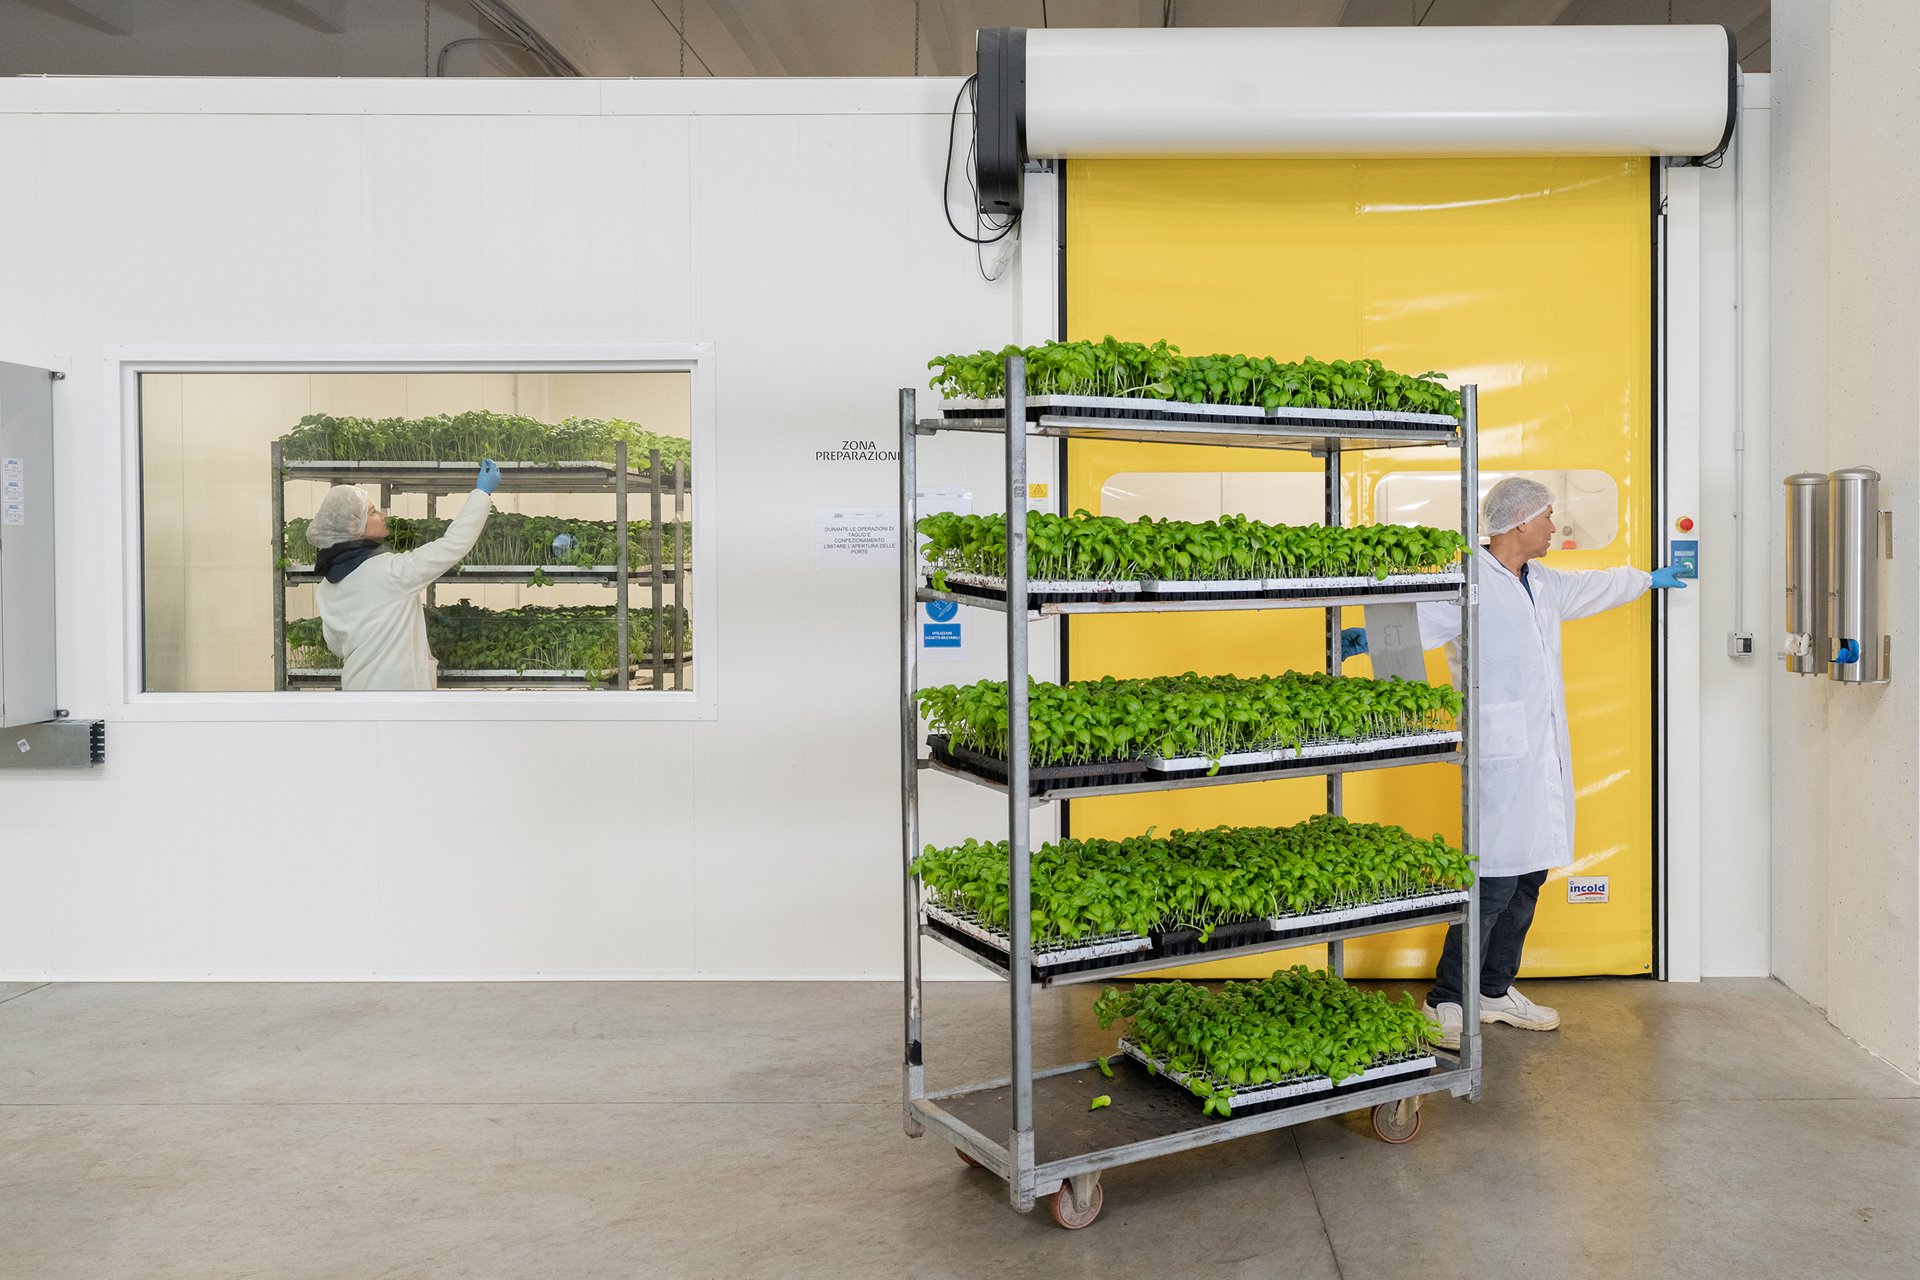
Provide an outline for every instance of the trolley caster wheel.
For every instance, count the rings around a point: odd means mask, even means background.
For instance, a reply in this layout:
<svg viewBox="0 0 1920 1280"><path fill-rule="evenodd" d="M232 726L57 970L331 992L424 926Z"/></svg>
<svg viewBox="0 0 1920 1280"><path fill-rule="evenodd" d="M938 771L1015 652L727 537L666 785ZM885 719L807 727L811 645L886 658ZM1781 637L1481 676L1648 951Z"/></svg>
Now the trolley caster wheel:
<svg viewBox="0 0 1920 1280"><path fill-rule="evenodd" d="M1417 1099L1410 1098L1377 1105L1371 1112L1372 1126L1377 1136L1386 1143L1398 1145L1410 1142L1421 1130L1421 1109Z"/></svg>
<svg viewBox="0 0 1920 1280"><path fill-rule="evenodd" d="M962 1162L969 1167L974 1168L982 1168L981 1163L970 1155L966 1150L956 1147L954 1152Z"/></svg>
<svg viewBox="0 0 1920 1280"><path fill-rule="evenodd" d="M1052 1218L1061 1227L1068 1230L1083 1229L1094 1222L1103 1207L1104 1189L1097 1180L1084 1198L1084 1208L1076 1207L1072 1181L1068 1180L1047 1202Z"/></svg>

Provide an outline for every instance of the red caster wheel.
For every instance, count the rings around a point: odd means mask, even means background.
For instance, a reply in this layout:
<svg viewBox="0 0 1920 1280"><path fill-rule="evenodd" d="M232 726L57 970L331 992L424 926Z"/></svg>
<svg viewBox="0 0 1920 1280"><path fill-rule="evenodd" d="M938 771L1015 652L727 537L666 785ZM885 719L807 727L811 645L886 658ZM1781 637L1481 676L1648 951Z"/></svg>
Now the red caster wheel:
<svg viewBox="0 0 1920 1280"><path fill-rule="evenodd" d="M1053 1220L1061 1227L1068 1230L1079 1230L1091 1225L1100 1213L1104 1200L1104 1189L1097 1180L1077 1204L1071 1179L1062 1186L1047 1202Z"/></svg>
<svg viewBox="0 0 1920 1280"><path fill-rule="evenodd" d="M1398 1145L1409 1142L1419 1133L1421 1126L1421 1109L1417 1099L1410 1098L1379 1105L1372 1110L1372 1126L1377 1136L1386 1143Z"/></svg>
<svg viewBox="0 0 1920 1280"><path fill-rule="evenodd" d="M982 1168L982 1164L963 1149L956 1147L954 1152L964 1164L972 1168Z"/></svg>

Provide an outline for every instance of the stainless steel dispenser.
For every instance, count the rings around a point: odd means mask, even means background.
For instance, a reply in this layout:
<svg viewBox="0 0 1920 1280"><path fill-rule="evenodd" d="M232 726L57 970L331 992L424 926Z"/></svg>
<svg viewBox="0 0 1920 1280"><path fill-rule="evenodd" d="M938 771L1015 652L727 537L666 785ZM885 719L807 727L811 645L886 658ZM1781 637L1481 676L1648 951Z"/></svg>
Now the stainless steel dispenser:
<svg viewBox="0 0 1920 1280"><path fill-rule="evenodd" d="M1868 467L1838 469L1829 476L1828 508L1830 677L1845 683L1879 683L1887 681L1891 639L1882 632L1880 600L1882 560L1891 554L1890 513L1882 513L1879 503L1879 473Z"/></svg>
<svg viewBox="0 0 1920 1280"><path fill-rule="evenodd" d="M1828 587L1828 503L1829 477L1823 473L1798 473L1785 478L1785 613L1782 657L1788 672L1817 676L1825 674L1832 653L1828 629L1830 606Z"/></svg>

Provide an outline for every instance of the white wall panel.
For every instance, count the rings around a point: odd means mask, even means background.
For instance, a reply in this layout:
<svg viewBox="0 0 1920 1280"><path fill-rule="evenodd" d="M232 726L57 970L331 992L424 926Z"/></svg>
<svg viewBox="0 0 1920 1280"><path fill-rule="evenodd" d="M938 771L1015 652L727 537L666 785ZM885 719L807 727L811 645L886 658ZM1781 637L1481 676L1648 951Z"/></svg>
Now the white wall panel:
<svg viewBox="0 0 1920 1280"><path fill-rule="evenodd" d="M1914 677L1920 673L1920 574L1915 555L1920 524L1920 308L1915 304L1920 255L1911 227L1920 202L1920 108L1904 89L1907 53L1920 38L1920 11L1902 0L1785 0L1775 5L1775 118L1774 259L1782 269L1772 342L1776 413L1775 482L1785 473L1866 464L1882 472L1881 504L1894 512L1893 558L1885 567L1883 611L1893 646L1890 684L1841 687L1828 680L1774 673L1773 838L1776 972L1827 1011L1836 1026L1910 1075L1920 1073L1920 736L1914 716Z"/></svg>
<svg viewBox="0 0 1920 1280"><path fill-rule="evenodd" d="M714 342L717 401L717 550L693 588L718 593L719 714L703 723L112 723L107 767L88 776L0 775L0 801L19 818L0 845L0 972L12 976L663 974L890 974L899 970L895 575L885 571L815 571L811 549L816 506L894 502L895 470L885 463L815 463L812 453L851 436L893 448L898 386L925 384L928 355L1007 342L1015 332L1010 284L986 284L937 211L951 82L751 85L732 100L709 84L622 91L632 110L600 115L601 85L48 82L0 85L0 154L37 197L0 203L0 237L22 251L0 324L0 353L72 368L60 387L63 705L86 717L106 706L120 639L107 634L116 499L100 482L119 446L100 368L108 345ZM969 484L984 506L999 504L996 455L986 441L935 444L925 482ZM993 833L1004 813L989 793L949 787L930 796L929 838ZM993 637L977 634L973 661L942 676L973 679L998 659ZM967 973L961 962L930 956L934 973Z"/></svg>

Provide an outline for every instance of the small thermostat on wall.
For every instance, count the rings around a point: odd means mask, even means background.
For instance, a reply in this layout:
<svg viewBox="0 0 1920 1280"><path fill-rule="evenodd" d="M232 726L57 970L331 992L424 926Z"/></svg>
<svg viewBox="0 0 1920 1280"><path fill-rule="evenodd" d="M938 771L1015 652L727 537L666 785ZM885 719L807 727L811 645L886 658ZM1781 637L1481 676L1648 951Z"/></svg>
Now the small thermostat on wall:
<svg viewBox="0 0 1920 1280"><path fill-rule="evenodd" d="M1569 903L1606 903L1609 899L1609 876L1570 877L1567 882L1567 899Z"/></svg>

